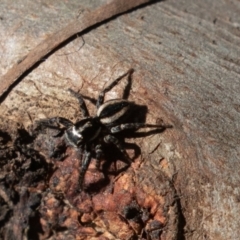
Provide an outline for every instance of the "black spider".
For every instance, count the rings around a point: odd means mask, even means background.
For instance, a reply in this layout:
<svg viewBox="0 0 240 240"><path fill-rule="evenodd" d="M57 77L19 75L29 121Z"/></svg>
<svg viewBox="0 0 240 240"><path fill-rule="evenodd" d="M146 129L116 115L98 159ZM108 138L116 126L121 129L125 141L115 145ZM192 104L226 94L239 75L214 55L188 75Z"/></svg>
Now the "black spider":
<svg viewBox="0 0 240 240"><path fill-rule="evenodd" d="M116 136L116 134L124 130L133 130L135 131L141 128L156 128L162 130L169 126L162 125L164 124L159 125L131 122L133 123L125 123L124 121L129 114L130 107L134 105L134 103L123 99L115 99L104 102L105 93L109 91L122 79L127 75L130 77L134 69L130 69L129 71L115 80L108 86L101 91L97 100L96 106L97 110L96 116L92 117L89 114L82 96L78 93L70 89L69 90L72 95L78 99L84 119L74 123L67 119L60 117L45 119L38 121L39 126L42 126L50 128L56 128L56 123L58 129L61 123L64 127L64 135L67 143L75 148L80 149L84 152L81 171L79 177L79 186L81 191L83 185L84 177L90 163L93 149L95 150L95 152L98 168L99 166L102 154L102 143L113 143L123 154L129 165L132 163L121 142Z"/></svg>

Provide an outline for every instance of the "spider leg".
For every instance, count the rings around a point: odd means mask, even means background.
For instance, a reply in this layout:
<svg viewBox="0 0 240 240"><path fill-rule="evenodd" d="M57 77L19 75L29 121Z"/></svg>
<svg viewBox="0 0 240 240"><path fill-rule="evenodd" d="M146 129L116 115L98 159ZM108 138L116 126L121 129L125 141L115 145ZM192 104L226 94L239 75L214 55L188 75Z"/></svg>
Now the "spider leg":
<svg viewBox="0 0 240 240"><path fill-rule="evenodd" d="M128 155L125 149L121 143L117 138L112 135L108 135L104 137L104 141L107 143L111 143L115 145L122 153L127 161L130 166L132 162L132 161Z"/></svg>
<svg viewBox="0 0 240 240"><path fill-rule="evenodd" d="M99 169L100 168L100 164L101 158L103 154L102 150L102 146L103 145L99 144L98 145L97 144L95 148L96 156L96 168Z"/></svg>
<svg viewBox="0 0 240 240"><path fill-rule="evenodd" d="M102 105L104 101L104 97L106 93L112 89L113 87L117 85L119 81L125 77L125 76L130 75L133 73L133 69L129 69L126 73L119 77L115 80L108 86L101 91L98 97L96 105L97 109Z"/></svg>
<svg viewBox="0 0 240 240"><path fill-rule="evenodd" d="M59 134L61 135L65 129L73 125L73 123L69 120L65 118L59 117L52 117L54 118L43 119L36 121L36 126L34 130L33 131L33 136L35 136L36 137L39 133L40 132L47 128L54 129L58 130L60 132L54 136L56 137L60 135ZM65 127L61 128L61 126L62 125Z"/></svg>
<svg viewBox="0 0 240 240"><path fill-rule="evenodd" d="M89 113L84 100L81 94L72 90L73 89L68 89L68 90L72 95L78 99L80 106L81 111L84 117L88 117L89 115Z"/></svg>
<svg viewBox="0 0 240 240"><path fill-rule="evenodd" d="M60 129L60 125L62 125L67 128L73 125L73 123L69 120L65 118L59 117L52 117L54 118L43 119L36 121L38 127L57 129Z"/></svg>
<svg viewBox="0 0 240 240"><path fill-rule="evenodd" d="M92 155L90 150L87 148L85 148L84 155L82 163L82 167L79 175L79 187L81 192L84 180L85 175L91 161L91 155Z"/></svg>
<svg viewBox="0 0 240 240"><path fill-rule="evenodd" d="M164 124L158 125L142 123L124 123L126 124L122 124L115 126L110 129L111 131L111 133L116 133L126 130L137 130L141 128L156 128L162 130L163 130L168 127L171 127L171 125L162 125Z"/></svg>

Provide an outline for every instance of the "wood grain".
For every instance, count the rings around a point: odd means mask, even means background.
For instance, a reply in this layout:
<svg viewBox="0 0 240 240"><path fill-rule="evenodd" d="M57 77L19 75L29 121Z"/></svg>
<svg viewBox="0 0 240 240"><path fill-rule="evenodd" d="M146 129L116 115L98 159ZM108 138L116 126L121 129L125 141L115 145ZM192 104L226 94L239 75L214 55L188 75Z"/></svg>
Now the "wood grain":
<svg viewBox="0 0 240 240"><path fill-rule="evenodd" d="M85 45L79 50L82 42L79 37L51 56L22 81L9 95L2 104L0 110L2 123L8 118L27 125L40 117L59 115L70 118L78 118L78 109L73 99L67 95L65 89L71 87L76 90L80 90L83 94L95 97L105 84L130 68L134 68L133 83L130 99L149 107L147 121L154 123L158 118L162 118L164 122L173 124L174 128L159 135L134 141L141 147L143 166L140 171L136 170L137 182L141 184L152 182L155 190L161 187L171 185L169 192L176 188L178 203L179 222L177 235L179 239L238 239L240 234L239 221L240 177L239 173L240 161L239 133L240 111L239 83L240 71L239 59L240 53L240 2L236 0L229 1L219 0L199 0L195 1L169 0L151 5L120 17L84 35ZM87 1L65 4L62 11L59 6L46 2L41 14L35 9L40 7L34 4L28 9L20 9L13 3L5 7L8 11L3 12L1 30L1 50L2 54L1 72L5 72L30 49L55 30L58 24L62 24L58 13L66 18L73 13L67 9L89 8L89 10L95 8ZM120 96L121 86L108 97ZM17 15L22 17L22 25L17 25L16 9ZM52 21L45 20L50 11L52 15ZM92 113L95 109L87 102ZM165 176L169 185L164 182L162 175ZM29 2L25 0L25 7Z"/></svg>
<svg viewBox="0 0 240 240"><path fill-rule="evenodd" d="M114 17L139 6L150 2L149 0L127 1L123 0L113 1L105 5L101 6L97 9L91 12L86 13L75 19L65 27L57 32L53 34L34 48L31 52L9 70L5 75L1 77L0 82L0 97L25 73L29 72L33 66L41 61L45 57L52 52L58 47L65 42L70 38L77 34L81 34L85 30L110 19Z"/></svg>

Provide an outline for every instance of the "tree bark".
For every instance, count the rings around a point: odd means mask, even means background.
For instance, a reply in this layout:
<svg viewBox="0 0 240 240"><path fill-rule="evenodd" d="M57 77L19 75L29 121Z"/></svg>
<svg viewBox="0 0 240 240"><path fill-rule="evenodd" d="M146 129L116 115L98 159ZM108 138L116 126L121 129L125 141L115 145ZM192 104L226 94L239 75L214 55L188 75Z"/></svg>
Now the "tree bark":
<svg viewBox="0 0 240 240"><path fill-rule="evenodd" d="M239 221L240 212L239 203L240 196L239 181L239 153L240 87L239 79L240 33L240 3L236 0L228 2L222 0L202 1L166 0L155 3L125 14L95 28L65 45L42 61L36 68L24 75L5 98L0 107L0 134L2 169L1 175L2 182L0 187L2 226L1 237L7 239L12 236L40 234L42 240L54 235L56 239L71 233L68 237L86 239L128 239L134 236L153 239L237 239L240 234ZM173 126L161 133L149 135L143 138L125 139L139 146L141 153L127 170L115 176L97 171L92 163L85 179L85 185L104 182L99 191L75 193L81 160L71 148L66 148L67 157L62 161L52 160L49 156L54 146L63 146L61 140L54 138L52 132L39 135L28 148L34 149L34 154L22 149L24 144L16 146L16 139L25 139L30 128L38 119L59 116L75 121L81 118L77 101L67 92L68 87L96 99L100 91L112 80L127 72L130 68L134 68L129 100L148 107L145 121L153 124L160 121ZM1 77L35 47L84 11L92 11L107 1L72 1L68 2L56 1L45 1L37 2L22 0L21 4L7 1L1 1L0 29ZM109 172L121 169L124 164L114 159L115 153L106 148L106 159L109 158ZM107 99L121 97L126 83L125 79L105 97ZM29 170L34 162L41 165L33 175ZM95 109L90 101L86 101L91 114L95 115ZM134 152L130 149L128 153L132 156ZM36 175L41 181L33 180ZM22 230L29 228L28 234ZM14 218L23 214L23 218ZM97 227L90 227L93 222Z"/></svg>

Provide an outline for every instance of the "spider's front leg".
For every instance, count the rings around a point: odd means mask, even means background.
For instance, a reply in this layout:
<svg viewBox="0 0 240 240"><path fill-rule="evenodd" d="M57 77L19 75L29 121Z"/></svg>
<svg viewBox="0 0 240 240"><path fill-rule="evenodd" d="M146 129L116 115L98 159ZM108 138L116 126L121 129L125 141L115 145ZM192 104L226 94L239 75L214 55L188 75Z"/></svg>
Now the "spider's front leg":
<svg viewBox="0 0 240 240"><path fill-rule="evenodd" d="M81 191L83 187L84 179L85 175L91 161L92 156L91 151L89 146L85 146L85 150L84 151L82 165L81 170L79 176L79 191ZM102 146L103 145L99 144L95 146L96 160L96 168L99 169L100 165L100 161L103 153L102 152Z"/></svg>
<svg viewBox="0 0 240 240"><path fill-rule="evenodd" d="M95 149L96 157L96 168L99 169L100 167L100 163L102 155L103 155L102 146L103 145L100 144L96 145Z"/></svg>
<svg viewBox="0 0 240 240"><path fill-rule="evenodd" d="M53 128L60 127L60 125L62 125L67 128L73 125L73 123L69 120L65 118L59 117L55 117L46 119L41 119L35 122L38 123L36 124L43 126L47 128Z"/></svg>
<svg viewBox="0 0 240 240"><path fill-rule="evenodd" d="M83 187L84 178L87 170L91 161L92 153L91 155L91 150L89 146L85 146L85 150L84 151L82 165L81 170L79 176L79 191L81 191Z"/></svg>
<svg viewBox="0 0 240 240"><path fill-rule="evenodd" d="M108 135L104 137L104 141L107 143L111 143L115 145L122 153L127 161L130 166L132 162L132 161L128 155L125 149L121 143L117 138L112 135Z"/></svg>
<svg viewBox="0 0 240 240"><path fill-rule="evenodd" d="M47 128L55 129L60 131L64 129L61 128L61 124L65 129L73 125L73 123L69 120L65 118L59 117L52 117L54 118L43 119L36 121L36 128L34 130L35 133L41 132L43 130Z"/></svg>

